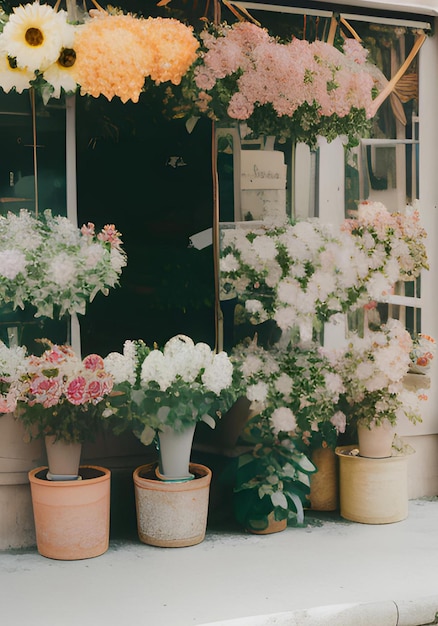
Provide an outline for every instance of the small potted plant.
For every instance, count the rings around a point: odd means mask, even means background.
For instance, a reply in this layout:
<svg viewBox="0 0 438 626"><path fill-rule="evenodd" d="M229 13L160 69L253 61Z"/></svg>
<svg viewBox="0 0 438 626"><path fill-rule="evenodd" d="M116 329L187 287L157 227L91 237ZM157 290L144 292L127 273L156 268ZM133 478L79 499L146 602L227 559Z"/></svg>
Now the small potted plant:
<svg viewBox="0 0 438 626"><path fill-rule="evenodd" d="M92 354L82 359L67 345L58 346L47 340L41 340L48 347L41 356L29 355L24 358L19 368L20 376L18 383L19 392L16 413L31 436L44 438L49 467L39 467L29 472L38 552L44 556L57 559L70 560L98 556L107 550L109 542L110 470L95 466L80 466L81 443L94 438L102 422L107 400L113 386L113 377L105 370L103 360L99 355Z"/></svg>
<svg viewBox="0 0 438 626"><path fill-rule="evenodd" d="M206 466L190 463L192 441L197 422L204 421L214 428L217 418L231 406L235 399L232 363L225 352L216 353L205 343L194 343L192 339L184 335L177 335L169 340L162 349L150 349L141 341L125 341L123 353L112 353L104 359L106 368L113 373L116 382L112 399L114 430L118 433L128 428L146 445L156 442L160 462L139 467L134 472L139 537L142 541L153 545L172 546L192 545L204 539L207 517L209 487L212 473ZM166 518L165 524L158 515L158 510ZM181 517L181 506L186 513Z"/></svg>
<svg viewBox="0 0 438 626"><path fill-rule="evenodd" d="M48 347L41 356L29 355L23 360L20 393L18 400L17 413L30 434L44 439L48 458L48 480L65 480L77 478L82 444L94 438L103 422L106 401L113 387L113 376L105 369L103 359L98 355L92 354L80 359L69 345L56 345L47 340L39 340ZM72 466L68 465L71 456Z"/></svg>
<svg viewBox="0 0 438 626"><path fill-rule="evenodd" d="M403 381L410 366L410 355L412 348L412 338L399 321L390 319L379 330L366 332L364 337L353 336L346 348L335 352L331 357L344 382L345 390L341 395L339 405L345 411L349 425L358 438L358 445L339 446L336 450L339 463L340 499L340 514L351 521L376 524L397 522L406 519L408 512L407 454L414 450L402 444L394 446L397 423L406 418L414 423L421 421L420 399L426 399L422 394L406 389Z"/></svg>
<svg viewBox="0 0 438 626"><path fill-rule="evenodd" d="M411 366L412 339L402 324L397 320L390 319L376 331L367 331L364 337L352 336L346 348L335 351L327 351L326 354L341 377L345 390L340 396L339 405L347 416L349 427L357 430L359 442L359 452L360 456L381 457L391 457L391 449L398 420L405 417L413 423L421 421L421 414L418 394L405 388L403 380ZM367 446L374 443L378 446L370 450Z"/></svg>
<svg viewBox="0 0 438 626"><path fill-rule="evenodd" d="M413 338L413 344L410 356L411 362L409 366L409 372L416 374L426 374L429 372L431 365L436 353L436 342L434 338L429 335L422 333L420 333Z"/></svg>
<svg viewBox="0 0 438 626"><path fill-rule="evenodd" d="M244 527L254 532L272 532L271 521L289 520L302 524L304 520L304 509L308 504L311 477L317 469L311 461L312 445L316 450L323 445L335 447L338 432L345 426L345 417L333 408L339 394L340 382L329 366L328 362L320 353L319 347L314 343L279 346L267 350L253 342L236 347L232 354L237 363L242 377L241 385L253 411L241 435L241 440L252 445L252 450L238 457L234 493L234 499L236 518Z"/></svg>

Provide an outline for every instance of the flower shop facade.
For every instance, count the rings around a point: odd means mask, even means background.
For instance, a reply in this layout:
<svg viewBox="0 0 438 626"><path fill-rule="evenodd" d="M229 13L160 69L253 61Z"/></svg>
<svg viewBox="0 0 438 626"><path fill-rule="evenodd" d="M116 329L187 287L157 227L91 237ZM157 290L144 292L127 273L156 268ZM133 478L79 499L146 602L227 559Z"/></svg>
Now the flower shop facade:
<svg viewBox="0 0 438 626"><path fill-rule="evenodd" d="M66 16L35 15L43 31L63 33L62 62L51 63L43 57L30 69L29 50L14 43L10 15L0 13L2 58L0 68L0 216L45 217L45 232L57 232L56 263L48 247L42 271L12 291L1 284L0 339L7 346L26 346L30 354L37 351L42 338L71 345L80 355L121 353L126 340L142 339L147 345L161 345L178 332L230 353L243 338L257 334L260 345L267 346L279 329L316 341L329 350L347 345L352 334L367 335L368 329L395 318L413 335L438 336L437 306L433 286L437 282L438 180L434 170L438 149L438 124L436 120L438 45L434 32L437 12L432 3L386 2L327 3L317 2L239 2L189 7L172 0L167 5L123 3L123 14L100 15L101 31L71 33L72 24L84 21L80 9L67 3ZM376 280L367 292L368 302L348 312L351 297L361 303L362 288L349 286L341 308L329 303L336 290L310 303L310 288L292 297L290 285L283 285L282 315L270 310L271 300L259 297L256 273L242 288L243 265L229 265L227 242L237 249L240 233L253 232L251 244L265 227L275 238L286 220L321 224L311 234L331 238L323 228L341 229L362 202L411 217L422 223L400 242L400 257L426 233L427 261L417 249L411 255L415 268L405 266L400 276L386 263L383 240L374 251ZM424 368L413 368L404 378L405 387L428 399L421 403L421 421L414 424L406 417L397 418L397 434L408 457L409 498L438 495L438 434L436 361ZM9 534L1 548L34 541L27 471L46 460L40 442L13 431L16 421L4 410L0 463L0 505ZM82 461L111 467L121 501L134 467L154 457L157 450L129 432L118 434L104 432L83 446ZM130 33L129 43L149 36L155 57L143 49L139 64L132 57L111 59L115 75L100 82L102 49L108 44L107 32ZM240 453L237 438L220 428L204 432L201 424L196 436L192 454L202 461L223 456L228 459ZM55 224L57 215L69 218L93 250L87 257L91 271L79 275L65 255L70 231ZM303 100L295 99L296 83L286 95L273 87L290 74L290 65L311 57L319 59L302 79ZM14 263L5 244L0 251L6 278L14 275ZM20 505L21 530L12 537L17 501ZM303 303L302 317L289 319L296 300ZM251 57L251 68L241 60L257 47L262 51ZM323 96L316 86L319 76L329 87ZM106 267L99 245L112 255ZM59 285L58 295L53 297L49 283ZM291 234L300 250L299 229ZM352 97L347 112L338 106ZM19 27L30 17L18 14ZM203 27L206 18L218 31ZM111 511L116 526L119 509ZM389 273L396 285L389 290ZM355 44L368 51L368 60ZM192 26L199 39L193 42ZM100 52L87 56L92 47Z"/></svg>

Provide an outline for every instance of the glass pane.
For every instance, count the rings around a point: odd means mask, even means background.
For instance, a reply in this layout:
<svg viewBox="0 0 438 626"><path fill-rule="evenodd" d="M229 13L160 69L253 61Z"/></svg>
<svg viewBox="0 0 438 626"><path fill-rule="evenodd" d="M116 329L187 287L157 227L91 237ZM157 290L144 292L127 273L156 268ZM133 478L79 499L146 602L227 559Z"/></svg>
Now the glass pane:
<svg viewBox="0 0 438 626"><path fill-rule="evenodd" d="M35 109L32 109L31 92L20 94L12 93L8 94L0 93L0 144L2 148L0 156L0 215L6 215L9 211L16 212L23 208L35 213L36 205L34 198L38 197L38 212L50 207L55 214L66 215L65 140L65 107L61 101L45 106L37 99ZM35 338L49 337L53 342L63 343L68 340L69 326L68 318L61 321L40 318L36 319L32 307L14 310L11 304L0 306L0 339L9 345L15 343L26 345L31 352L41 351L41 347L35 342Z"/></svg>

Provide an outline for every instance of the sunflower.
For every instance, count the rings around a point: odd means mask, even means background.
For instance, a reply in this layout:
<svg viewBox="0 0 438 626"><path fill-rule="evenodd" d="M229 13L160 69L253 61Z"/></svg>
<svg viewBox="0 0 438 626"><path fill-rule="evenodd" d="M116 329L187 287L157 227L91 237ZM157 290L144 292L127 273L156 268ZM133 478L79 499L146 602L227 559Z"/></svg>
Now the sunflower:
<svg viewBox="0 0 438 626"><path fill-rule="evenodd" d="M62 88L66 93L76 91L77 84L73 75L73 67L75 62L76 56L74 49L70 48L66 48L62 50L58 60L44 71L43 78L52 86L54 90L51 96L55 98L60 98Z"/></svg>
<svg viewBox="0 0 438 626"><path fill-rule="evenodd" d="M27 89L31 87L30 81L32 81L35 77L34 72L25 68L23 69L17 68L14 60L9 57L4 53L0 53L0 86L6 94L13 88L18 93L22 93L24 89Z"/></svg>
<svg viewBox="0 0 438 626"><path fill-rule="evenodd" d="M4 28L1 39L1 49L10 57L15 59L18 67L42 71L57 61L62 49L71 47L74 35L74 27L67 23L67 13L61 10L57 12L48 5L40 5L38 1L15 8Z"/></svg>

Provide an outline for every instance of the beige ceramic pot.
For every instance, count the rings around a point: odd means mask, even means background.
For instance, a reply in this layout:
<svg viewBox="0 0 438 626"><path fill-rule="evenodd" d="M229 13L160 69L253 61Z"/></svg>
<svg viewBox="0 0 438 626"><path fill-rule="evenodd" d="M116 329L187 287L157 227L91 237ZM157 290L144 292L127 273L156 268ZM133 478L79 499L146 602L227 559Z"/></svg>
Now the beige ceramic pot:
<svg viewBox="0 0 438 626"><path fill-rule="evenodd" d="M28 473L33 468L41 465L44 461L43 445L41 439L35 439L28 441L23 424L11 414L2 414L0 420L0 550L23 548L34 546L36 541Z"/></svg>
<svg viewBox="0 0 438 626"><path fill-rule="evenodd" d="M207 521L210 483L212 474L210 469L202 465L191 463L189 469L194 479L182 482L167 482L157 479L155 463L138 467L133 474L137 516L137 524L139 539L146 544L163 547L180 547L191 546L202 542L205 536Z"/></svg>
<svg viewBox="0 0 438 626"><path fill-rule="evenodd" d="M374 458L382 458L391 457L392 453L392 445L395 434L395 427L385 418L381 424L372 423L369 427L365 424L359 421L357 425L358 440L359 446L359 453L361 457Z"/></svg>
<svg viewBox="0 0 438 626"><path fill-rule="evenodd" d="M110 497L110 470L101 466L80 466L78 481L47 481L47 467L40 467L29 472L37 545L40 555L53 559L66 560L86 559L102 555L109 547Z"/></svg>
<svg viewBox="0 0 438 626"><path fill-rule="evenodd" d="M159 448L159 471L165 480L184 480L193 477L189 471L190 459L196 423L186 427L182 432L178 432L167 426L164 426L162 431L158 432Z"/></svg>
<svg viewBox="0 0 438 626"><path fill-rule="evenodd" d="M352 454L356 446L336 447L336 454L339 460L340 508L341 516L349 520L369 524L383 524L401 521L407 517L408 513L407 455L377 459L364 457Z"/></svg>
<svg viewBox="0 0 438 626"><path fill-rule="evenodd" d="M82 444L68 442L58 439L54 436L45 436L45 444L50 480L63 480L76 479L78 475L81 454Z"/></svg>

